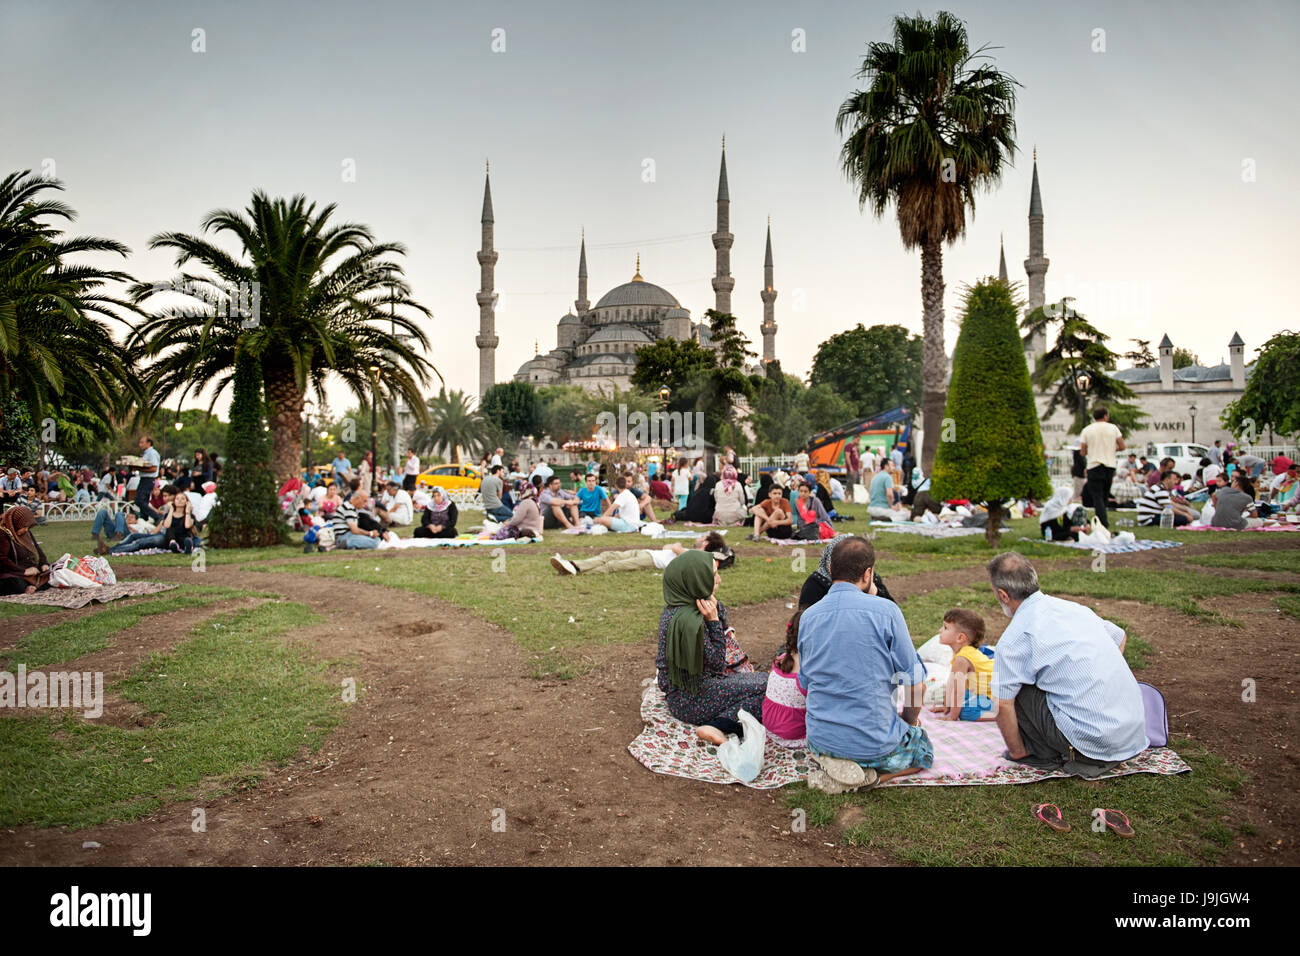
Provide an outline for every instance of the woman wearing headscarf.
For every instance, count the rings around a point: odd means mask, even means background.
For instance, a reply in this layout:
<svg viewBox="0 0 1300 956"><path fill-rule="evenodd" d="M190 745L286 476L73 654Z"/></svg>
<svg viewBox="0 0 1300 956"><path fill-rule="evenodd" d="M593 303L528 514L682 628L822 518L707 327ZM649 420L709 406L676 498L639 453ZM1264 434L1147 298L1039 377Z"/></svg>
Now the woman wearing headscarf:
<svg viewBox="0 0 1300 956"><path fill-rule="evenodd" d="M719 525L743 525L747 510L744 490L737 478L738 474L734 466L727 465L723 468L721 481L713 487L714 508L713 523Z"/></svg>
<svg viewBox="0 0 1300 956"><path fill-rule="evenodd" d="M714 487L718 484L719 478L715 475L708 475L700 480L688 500L686 507L675 513L674 520L708 525L713 523L715 503L713 492Z"/></svg>
<svg viewBox="0 0 1300 956"><path fill-rule="evenodd" d="M9 595L35 592L49 587L50 567L45 554L35 539L31 529L37 525L35 514L27 506L17 505L0 514L0 594Z"/></svg>
<svg viewBox="0 0 1300 956"><path fill-rule="evenodd" d="M800 594L798 608L802 610L820 601L830 589L832 582L830 574L831 557L836 544L853 536L845 533L837 535L827 543L823 550L818 567L805 581ZM873 586L871 593L895 602L878 573L874 573Z"/></svg>
<svg viewBox="0 0 1300 956"><path fill-rule="evenodd" d="M1040 527L1046 539L1050 532L1050 541L1077 541L1080 530L1087 530L1086 526L1076 525L1072 519L1070 504L1073 489L1065 487L1055 489L1052 497L1044 506L1040 516Z"/></svg>
<svg viewBox="0 0 1300 956"><path fill-rule="evenodd" d="M766 693L767 674L754 672L727 673L727 615L725 606L714 597L719 581L713 552L692 550L679 555L665 568L663 581L664 607L659 624L656 664L658 685L665 694L668 711L678 719L697 726L697 736L714 744L724 743L727 734L744 734L737 713L742 708L761 720L762 703Z"/></svg>
<svg viewBox="0 0 1300 956"><path fill-rule="evenodd" d="M454 538L457 534L456 526L458 517L457 506L449 497L443 488L436 486L430 490L432 500L423 512L421 523L413 532L413 537L430 538Z"/></svg>
<svg viewBox="0 0 1300 956"><path fill-rule="evenodd" d="M524 480L519 483L517 493L519 500L515 506L511 517L492 537L496 539L523 538L542 538L543 518L537 503L537 487L530 481Z"/></svg>

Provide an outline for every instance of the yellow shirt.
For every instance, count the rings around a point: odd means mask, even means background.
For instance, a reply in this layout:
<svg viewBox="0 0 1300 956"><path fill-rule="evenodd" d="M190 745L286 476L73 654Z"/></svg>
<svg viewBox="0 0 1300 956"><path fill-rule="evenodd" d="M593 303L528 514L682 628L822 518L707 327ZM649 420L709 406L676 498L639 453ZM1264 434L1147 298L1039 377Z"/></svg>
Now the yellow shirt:
<svg viewBox="0 0 1300 956"><path fill-rule="evenodd" d="M994 660L975 648L968 646L964 646L955 654L955 658L965 659L971 666L975 673L977 681L976 685L978 695L984 697L990 697L989 687L994 668Z"/></svg>

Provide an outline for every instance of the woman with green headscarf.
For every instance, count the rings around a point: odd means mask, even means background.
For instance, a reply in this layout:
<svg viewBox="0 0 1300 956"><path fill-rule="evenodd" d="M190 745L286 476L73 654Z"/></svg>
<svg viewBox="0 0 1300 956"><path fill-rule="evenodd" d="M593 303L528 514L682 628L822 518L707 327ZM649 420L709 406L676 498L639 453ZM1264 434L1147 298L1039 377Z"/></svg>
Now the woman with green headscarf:
<svg viewBox="0 0 1300 956"><path fill-rule="evenodd" d="M675 558L664 571L663 586L665 605L660 619L656 663L659 687L665 694L669 712L680 720L696 725L700 738L720 745L730 733L743 734L737 715L742 708L760 720L767 682L766 673L727 673L726 608L714 597L719 581L713 552L688 551Z"/></svg>

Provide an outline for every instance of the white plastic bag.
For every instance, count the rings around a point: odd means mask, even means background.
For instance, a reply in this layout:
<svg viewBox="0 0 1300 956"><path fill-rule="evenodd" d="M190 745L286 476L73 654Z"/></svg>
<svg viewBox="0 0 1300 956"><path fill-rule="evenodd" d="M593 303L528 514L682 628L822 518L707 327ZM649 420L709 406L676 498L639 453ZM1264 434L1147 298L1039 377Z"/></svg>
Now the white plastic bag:
<svg viewBox="0 0 1300 956"><path fill-rule="evenodd" d="M666 529L661 523L653 522L649 522L640 527L640 533L645 536L653 538L658 537L664 533Z"/></svg>
<svg viewBox="0 0 1300 956"><path fill-rule="evenodd" d="M743 709L738 711L738 719L744 729L743 741L731 734L717 750L718 760L727 770L743 782L747 783L756 778L763 766L763 758L766 739L766 732L760 721Z"/></svg>
<svg viewBox="0 0 1300 956"><path fill-rule="evenodd" d="M75 587L94 588L102 586L95 578L94 573L86 559L71 560L71 554L65 554L51 566L50 586L61 588L70 588Z"/></svg>
<svg viewBox="0 0 1300 956"><path fill-rule="evenodd" d="M1108 543L1111 539L1111 533L1107 527L1101 522L1099 518L1094 516L1091 522L1090 533L1092 540L1103 544Z"/></svg>

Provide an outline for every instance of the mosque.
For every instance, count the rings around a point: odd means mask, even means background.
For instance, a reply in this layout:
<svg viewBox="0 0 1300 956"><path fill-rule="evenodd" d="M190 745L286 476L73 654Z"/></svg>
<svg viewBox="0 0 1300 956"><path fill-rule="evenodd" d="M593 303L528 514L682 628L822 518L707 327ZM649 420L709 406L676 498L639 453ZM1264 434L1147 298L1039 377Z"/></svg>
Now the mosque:
<svg viewBox="0 0 1300 956"><path fill-rule="evenodd" d="M512 378L538 386L575 383L592 392L629 388L638 348L662 339L693 340L705 347L712 347L708 322L693 322L690 313L672 293L642 277L639 254L632 279L607 291L593 306L588 297L588 276L584 234L581 241L577 275L577 296L572 310L557 320L557 347L524 363ZM486 181L482 214L482 247L477 255L481 270L481 287L476 297L480 312L480 332L475 341L480 353L480 398L495 382L495 350L500 340L495 333L494 267L498 257L494 247L494 217L489 177ZM735 282L730 273L730 251L734 237L729 231L729 197L724 140L716 200L716 228L711 240L715 249L714 310L731 314L731 295ZM770 222L767 231L763 290L762 355L764 364L775 359L775 297Z"/></svg>

